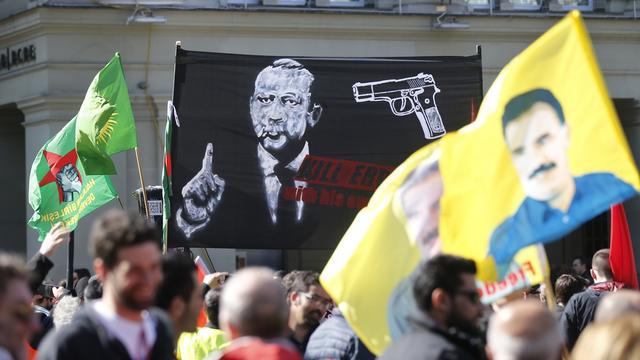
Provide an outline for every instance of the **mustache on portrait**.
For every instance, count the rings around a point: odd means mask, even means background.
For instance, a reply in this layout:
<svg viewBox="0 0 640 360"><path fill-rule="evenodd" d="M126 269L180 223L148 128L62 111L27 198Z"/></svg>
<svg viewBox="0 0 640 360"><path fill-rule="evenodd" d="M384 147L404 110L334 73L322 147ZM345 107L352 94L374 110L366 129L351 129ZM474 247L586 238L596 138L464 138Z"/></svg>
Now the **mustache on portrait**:
<svg viewBox="0 0 640 360"><path fill-rule="evenodd" d="M542 164L537 168L533 171L529 177L529 179L532 179L542 173L546 171L548 171L555 168L557 163L553 162L549 162L549 163Z"/></svg>

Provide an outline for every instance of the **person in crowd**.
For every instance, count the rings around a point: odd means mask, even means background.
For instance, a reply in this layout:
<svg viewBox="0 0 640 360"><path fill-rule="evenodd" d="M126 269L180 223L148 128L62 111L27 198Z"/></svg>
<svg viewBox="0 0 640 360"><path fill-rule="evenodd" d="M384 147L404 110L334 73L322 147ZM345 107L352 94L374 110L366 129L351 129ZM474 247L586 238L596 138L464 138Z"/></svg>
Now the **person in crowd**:
<svg viewBox="0 0 640 360"><path fill-rule="evenodd" d="M209 354L222 349L229 344L224 333L220 328L218 319L219 307L219 303L221 292L221 288L212 288L205 294L204 303L207 319L207 324L203 327L198 328L196 332L191 333L183 332L178 341L176 356L180 360L197 360L202 359Z"/></svg>
<svg viewBox="0 0 640 360"><path fill-rule="evenodd" d="M373 360L375 357L358 337L349 325L339 309L335 308L332 312L332 316L323 322L312 334L307 345L304 360L321 360L325 359L346 360Z"/></svg>
<svg viewBox="0 0 640 360"><path fill-rule="evenodd" d="M572 259L571 266L573 271L575 275L579 276L586 281L589 285L593 285L593 280L590 274L589 267L586 257L582 256L577 256Z"/></svg>
<svg viewBox="0 0 640 360"><path fill-rule="evenodd" d="M70 324L59 330L51 333L45 338L38 353L38 359L90 359L94 360L111 359L173 359L172 335L169 321L161 311L152 309L157 288L162 280L160 242L155 226L138 215L128 214L119 210L111 210L94 222L89 239L90 252L94 259L94 270L103 283L103 298L85 305L75 316Z"/></svg>
<svg viewBox="0 0 640 360"><path fill-rule="evenodd" d="M38 288L33 297L32 304L37 320L40 325L40 329L33 333L29 340L29 344L32 349L37 349L40 342L44 337L54 326L53 319L51 312L53 305L52 285L42 283Z"/></svg>
<svg viewBox="0 0 640 360"><path fill-rule="evenodd" d="M594 323L587 327L578 340L571 354L571 359L578 360L588 359L591 360L617 360L640 359L640 321L640 314L629 314L624 316L615 318L605 321Z"/></svg>
<svg viewBox="0 0 640 360"><path fill-rule="evenodd" d="M85 290L88 285L89 277L81 277L76 283L73 290L73 295L79 299L81 305L82 304L83 304L85 300Z"/></svg>
<svg viewBox="0 0 640 360"><path fill-rule="evenodd" d="M156 306L166 311L170 318L173 326L174 334L174 345L177 344L178 337L184 332L192 332L196 330L198 317L200 311L203 305L202 291L198 281L196 265L187 255L180 253L170 253L163 258L162 263L162 270L164 275L164 279L160 285L156 295Z"/></svg>
<svg viewBox="0 0 640 360"><path fill-rule="evenodd" d="M395 359L481 359L485 357L484 347L480 337L479 322L484 311L475 283L476 266L474 262L460 257L448 255L438 255L421 264L413 285L413 293L420 312L412 315L413 331L404 335L390 345L380 359L384 360Z"/></svg>
<svg viewBox="0 0 640 360"><path fill-rule="evenodd" d="M37 329L39 325L35 317L31 306L32 294L29 281L30 277L22 259L14 255L0 252L0 359L25 359L26 355L25 343Z"/></svg>
<svg viewBox="0 0 640 360"><path fill-rule="evenodd" d="M103 289L102 287L102 283L97 275L94 275L90 277L84 292L85 301L90 301L100 299L102 296Z"/></svg>
<svg viewBox="0 0 640 360"><path fill-rule="evenodd" d="M567 346L570 351L573 347L578 337L584 329L594 318L596 308L603 294L616 291L622 288L625 284L613 281L613 276L609 259L609 249L601 249L594 254L592 260L592 267L590 273L594 281L594 285L590 286L586 291L576 294L569 300L565 307L564 312L561 318L562 325L565 332Z"/></svg>
<svg viewBox="0 0 640 360"><path fill-rule="evenodd" d="M58 301L53 310L53 321L56 331L71 323L73 317L79 309L81 305L81 299L70 294L64 296Z"/></svg>
<svg viewBox="0 0 640 360"><path fill-rule="evenodd" d="M40 327L32 333L28 341L29 345L33 350L37 350L41 341L53 327L53 319L50 312L57 300L54 291L54 286L44 284L43 282L49 272L54 265L50 259L60 246L69 240L69 230L64 227L62 223L58 223L52 227L45 237L38 251L26 264L26 272L29 286L31 291L34 295L32 303L33 309L40 324Z"/></svg>
<svg viewBox="0 0 640 360"><path fill-rule="evenodd" d="M567 303L568 303L572 296L585 290L585 284L577 275L564 274L559 277L555 282L555 289L557 308L556 315L560 318L565 307Z"/></svg>
<svg viewBox="0 0 640 360"><path fill-rule="evenodd" d="M287 287L287 301L289 305L289 317L288 324L290 332L289 338L296 346L299 350L301 354L305 353L306 348L309 338L314 330L318 327L326 312L331 310L333 306L333 302L321 285L319 281L319 273L311 271L297 271L290 276L287 275L283 281Z"/></svg>
<svg viewBox="0 0 640 360"><path fill-rule="evenodd" d="M621 289L621 290L603 297L596 310L594 321L599 322L609 320L621 316L631 314L640 314L640 292L626 289Z"/></svg>
<svg viewBox="0 0 640 360"><path fill-rule="evenodd" d="M563 339L560 327L553 315L540 302L531 300L527 301L520 300L509 303L491 317L488 330L487 338L488 356L493 360L520 360L535 359L556 360L560 359L563 343Z"/></svg>
<svg viewBox="0 0 640 360"><path fill-rule="evenodd" d="M36 293L37 289L43 282L49 272L54 265L50 259L60 246L65 243L68 242L70 230L64 227L63 223L57 223L50 229L42 243L39 250L27 263L27 270L28 282L32 293Z"/></svg>
<svg viewBox="0 0 640 360"><path fill-rule="evenodd" d="M289 317L289 310L282 285L278 280L274 279L273 272L267 268L249 267L238 272L223 286L220 302L219 320L221 328L231 342L222 354L217 354L219 359L223 360L254 359L269 360L273 359L288 360L301 360L302 358L295 347L283 336L287 330L287 321Z"/></svg>
<svg viewBox="0 0 640 360"><path fill-rule="evenodd" d="M77 268L79 269L74 269L73 274L73 282L74 288L79 280L83 278L90 278L91 274L89 270L85 268Z"/></svg>

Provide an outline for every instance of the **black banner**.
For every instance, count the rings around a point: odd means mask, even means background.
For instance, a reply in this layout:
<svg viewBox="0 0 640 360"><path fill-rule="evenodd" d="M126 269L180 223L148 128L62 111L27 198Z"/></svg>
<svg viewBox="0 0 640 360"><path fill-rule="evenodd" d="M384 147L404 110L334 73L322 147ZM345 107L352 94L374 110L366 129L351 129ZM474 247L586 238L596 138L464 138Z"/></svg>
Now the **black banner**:
<svg viewBox="0 0 640 360"><path fill-rule="evenodd" d="M455 130L471 122L482 97L481 59L479 55L464 57L369 58L330 58L254 56L187 51L177 48L173 99L181 125L174 128L171 151L173 174L172 218L169 229L169 246L269 249L329 249L335 246L359 210L365 206L376 188L392 170L413 152L447 132Z"/></svg>

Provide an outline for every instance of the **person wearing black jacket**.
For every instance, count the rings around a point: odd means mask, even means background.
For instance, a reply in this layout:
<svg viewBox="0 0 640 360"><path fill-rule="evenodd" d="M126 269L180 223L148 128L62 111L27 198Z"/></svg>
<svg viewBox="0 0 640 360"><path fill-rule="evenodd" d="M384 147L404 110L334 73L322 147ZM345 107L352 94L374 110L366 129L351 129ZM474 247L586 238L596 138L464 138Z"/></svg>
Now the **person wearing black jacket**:
<svg viewBox="0 0 640 360"><path fill-rule="evenodd" d="M611 292L614 292L624 287L623 283L614 281L609 258L609 249L601 249L595 253L592 259L592 267L590 273L595 283L582 292L574 295L568 302L565 307L561 320L562 327L565 333L566 344L568 349L572 350L578 338L582 332L595 318L595 312L599 302L603 296Z"/></svg>
<svg viewBox="0 0 640 360"><path fill-rule="evenodd" d="M380 358L381 360L400 359L482 359L486 356L483 343L480 338L479 323L483 309L475 284L476 265L473 261L450 255L438 255L422 263L417 272L413 286L413 294L420 311L410 316L409 321L413 330L402 336L391 344Z"/></svg>
<svg viewBox="0 0 640 360"><path fill-rule="evenodd" d="M31 290L34 295L33 302L35 312L40 324L40 329L34 332L30 337L28 341L29 345L32 349L37 350L41 341L53 327L53 319L48 309L38 305L36 299L46 297L53 294L45 294L45 287L42 283L54 265L50 259L60 246L69 240L69 236L70 230L64 227L63 223L58 223L53 226L43 241L39 251L26 263L27 277L28 283Z"/></svg>
<svg viewBox="0 0 640 360"><path fill-rule="evenodd" d="M131 359L135 360L150 359L158 360L173 359L173 337L169 322L159 311L151 308L154 302L157 288L162 279L160 244L155 226L138 215L128 215L122 211L112 210L101 217L94 223L90 236L90 249L94 259L94 269L103 283L103 298L87 304L82 311L78 312L70 324L47 335L40 346L37 359L63 359L67 360L82 359L100 360L105 359Z"/></svg>

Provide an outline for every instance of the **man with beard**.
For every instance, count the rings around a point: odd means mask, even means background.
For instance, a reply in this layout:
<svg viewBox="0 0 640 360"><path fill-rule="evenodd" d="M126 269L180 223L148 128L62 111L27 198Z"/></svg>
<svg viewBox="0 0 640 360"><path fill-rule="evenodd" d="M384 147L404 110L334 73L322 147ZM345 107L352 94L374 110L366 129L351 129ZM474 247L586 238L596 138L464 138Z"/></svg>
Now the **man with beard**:
<svg viewBox="0 0 640 360"><path fill-rule="evenodd" d="M607 172L589 173L574 177L571 171L571 166L569 157L570 135L561 104L555 96L547 89L538 88L528 91L513 98L506 105L502 119L505 142L526 197L515 213L496 228L490 239L489 252L498 264L508 263L519 249L535 243L559 238L567 229L572 229L601 212L609 209L610 204L619 203L636 193L635 189L612 174Z"/></svg>
<svg viewBox="0 0 640 360"><path fill-rule="evenodd" d="M90 250L94 258L94 269L103 284L103 298L90 303L77 313L69 325L48 335L41 345L37 359L90 359L94 360L111 359L173 359L172 336L167 318L158 310L151 309L158 286L162 280L160 244L155 226L137 215L128 215L121 211L111 211L101 217L94 223L90 236Z"/></svg>
<svg viewBox="0 0 640 360"><path fill-rule="evenodd" d="M287 288L287 301L289 305L289 317L288 324L290 331L289 339L293 342L302 354L304 354L309 339L314 330L319 326L321 320L327 312L333 308L333 302L319 282L319 273L310 271L296 271L291 273L291 276L284 276L283 282Z"/></svg>
<svg viewBox="0 0 640 360"><path fill-rule="evenodd" d="M473 261L450 255L438 255L421 264L413 285L413 293L420 312L411 315L412 331L395 340L381 357L382 360L397 359L481 359L485 357L483 344L479 337L479 323L483 310L475 284L476 265Z"/></svg>
<svg viewBox="0 0 640 360"><path fill-rule="evenodd" d="M311 103L310 89L315 77L303 65L291 59L278 59L261 71L256 78L254 92L249 101L253 129L257 137L257 153L258 163L263 179L266 208L264 215L268 217L270 225L277 225L283 216L289 222L298 223L302 221L304 204L300 199L284 209L279 205L284 192L284 187L305 187L307 183L294 179L304 159L309 153L309 145L306 139L307 129L315 126L319 121L322 111L321 105ZM182 188L183 205L177 212L177 225L187 238L208 225L219 203L223 201L226 181L213 172L213 144L209 143L206 148L201 170Z"/></svg>

